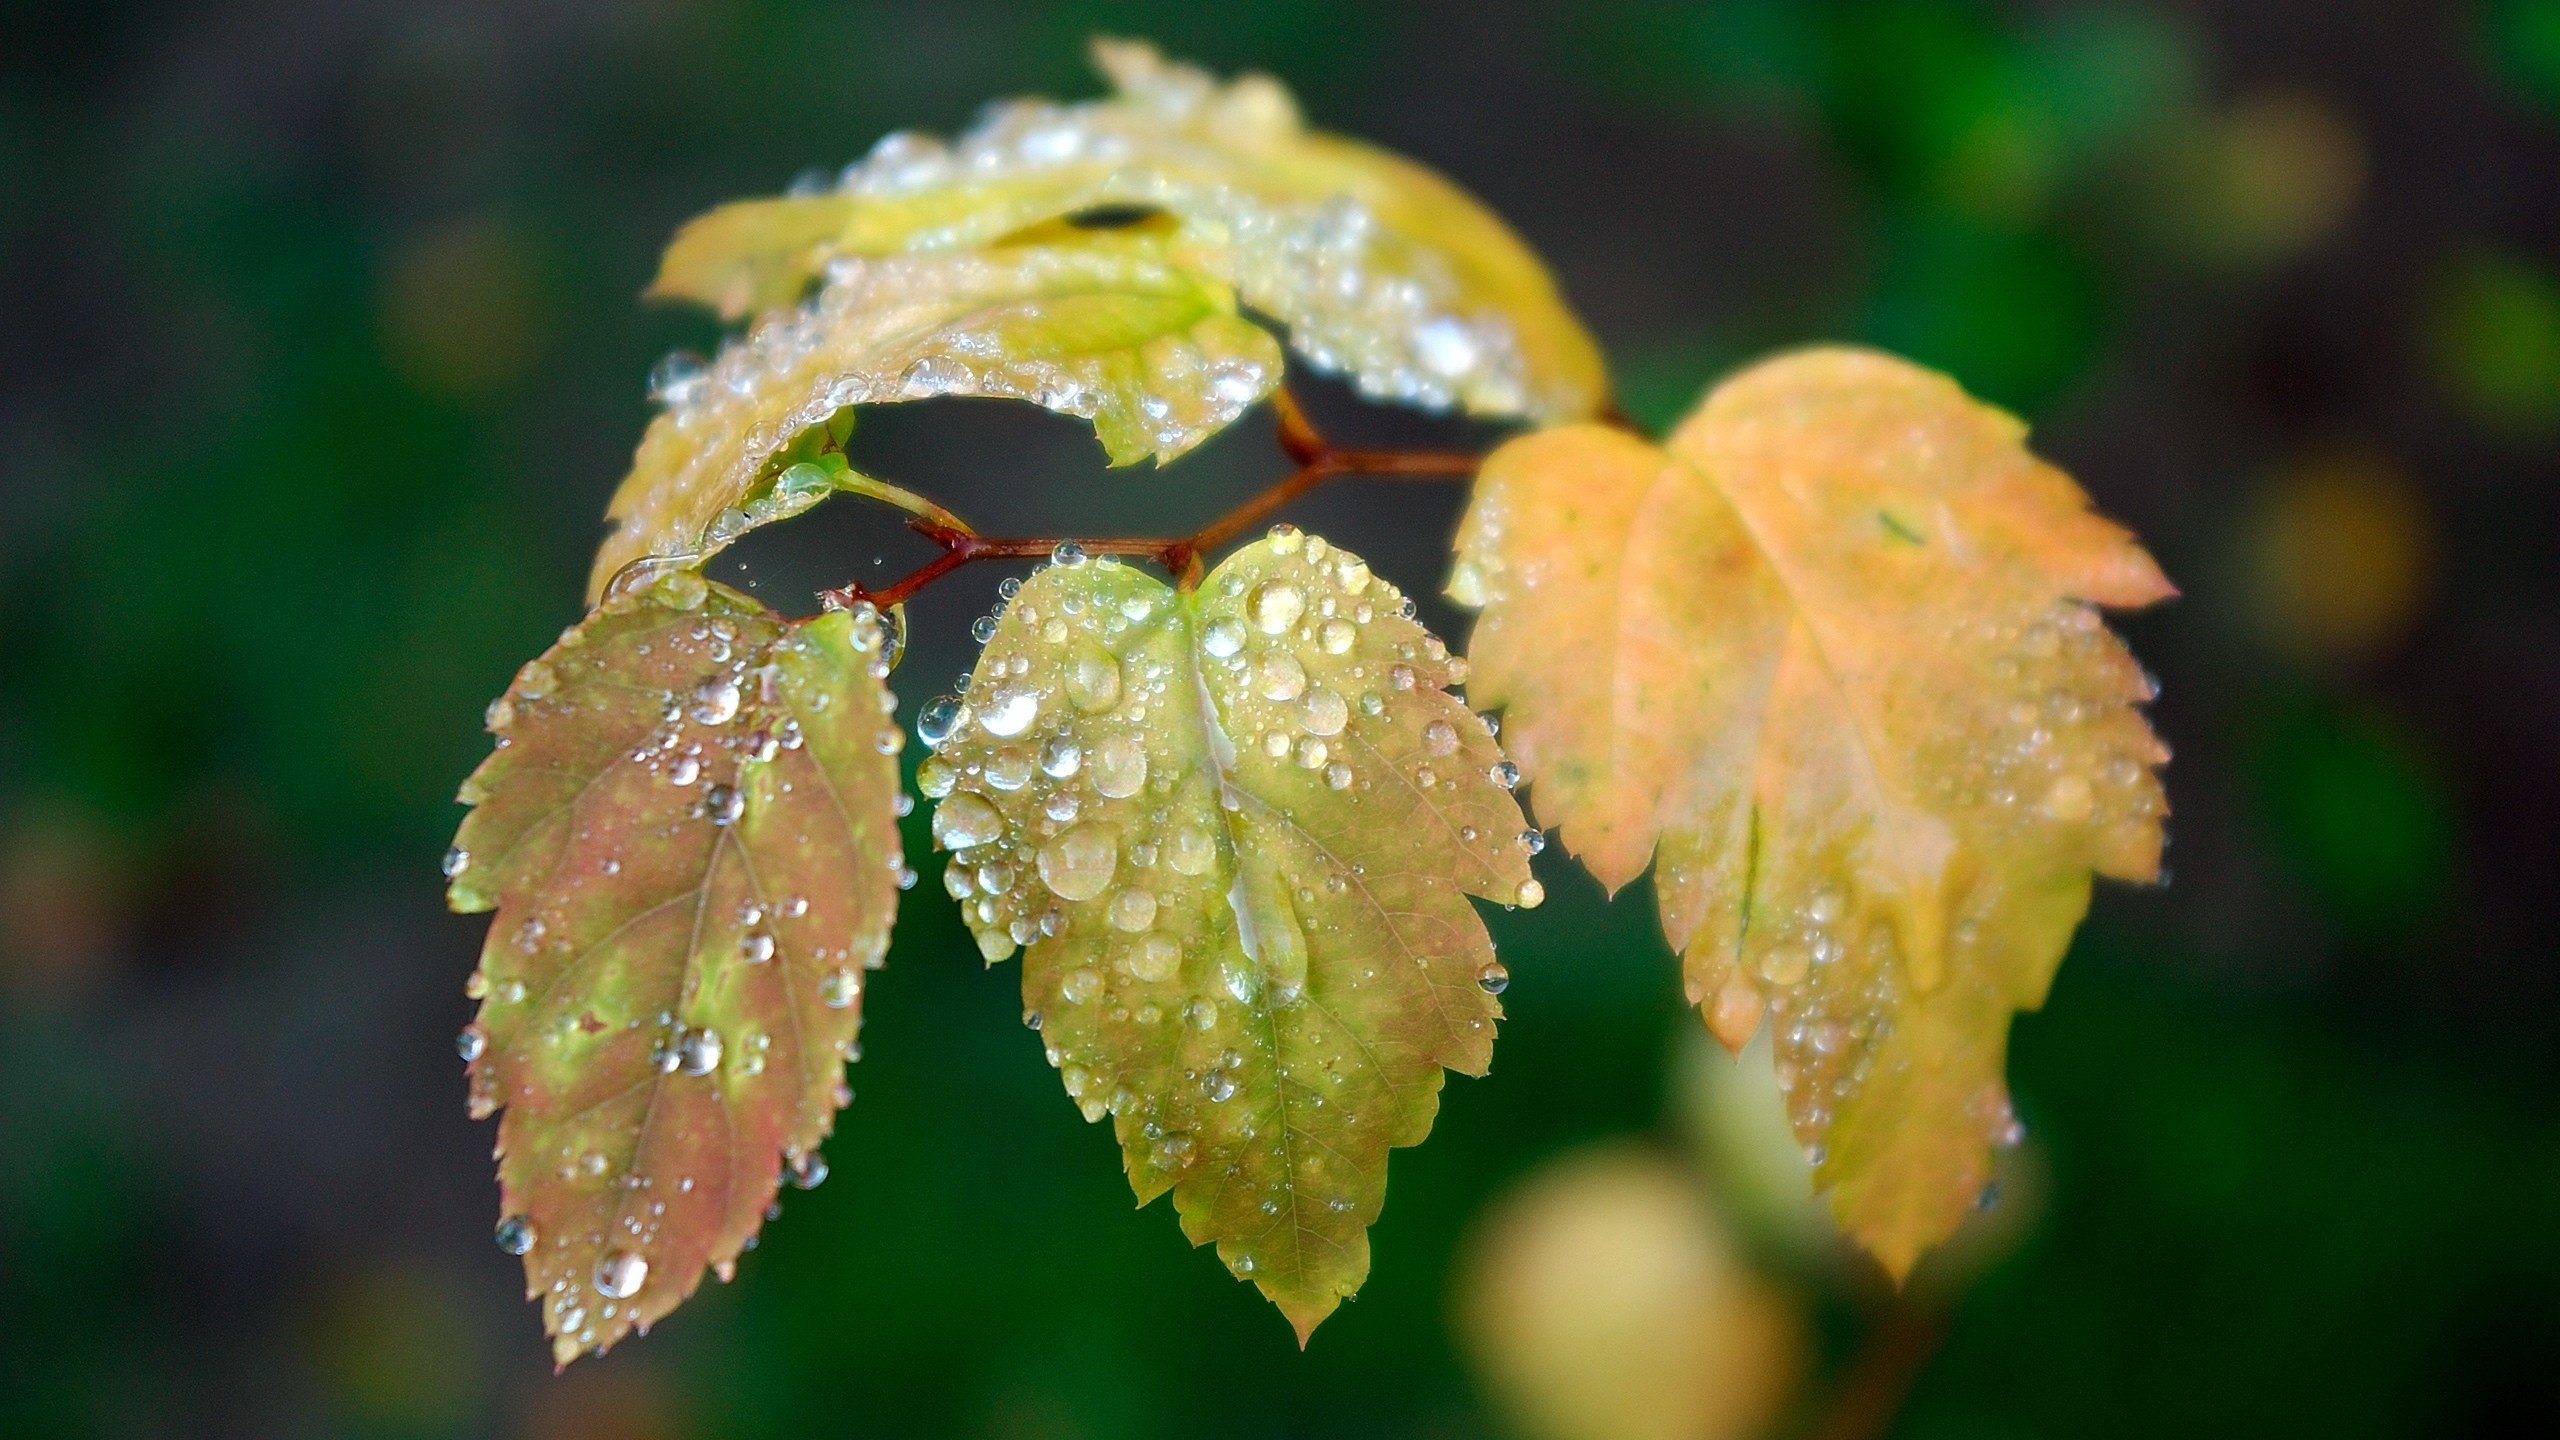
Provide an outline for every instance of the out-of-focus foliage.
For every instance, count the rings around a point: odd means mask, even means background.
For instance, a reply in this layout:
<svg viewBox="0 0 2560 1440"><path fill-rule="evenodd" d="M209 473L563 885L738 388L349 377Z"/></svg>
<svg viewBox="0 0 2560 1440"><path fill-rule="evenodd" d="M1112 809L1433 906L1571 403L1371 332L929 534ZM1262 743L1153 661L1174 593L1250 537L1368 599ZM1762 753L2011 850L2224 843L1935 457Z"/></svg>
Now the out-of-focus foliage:
<svg viewBox="0 0 2560 1440"><path fill-rule="evenodd" d="M1094 54L1119 94L1070 107L1029 100L1002 106L953 145L900 131L846 173L832 192L736 204L695 220L670 248L653 293L695 299L734 317L787 301L837 257L983 246L1091 211L1136 210L1170 216L1175 252L1289 327L1293 344L1318 370L1347 375L1371 395L1486 414L1572 420L1599 408L1606 383L1599 352L1533 253L1475 200L1427 169L1380 149L1305 128L1291 96L1259 73L1222 84L1195 67L1167 63L1147 44L1103 41Z"/></svg>
<svg viewBox="0 0 2560 1440"><path fill-rule="evenodd" d="M1369 1274L1368 1235L1385 1199L1388 1149L1420 1143L1436 1115L1443 1068L1484 1073L1506 973L1468 897L1535 905L1523 819L1488 728L1448 691L1462 664L1406 614L1402 594L1355 556L1292 530L1244 548L1188 594L1107 559L1043 569L1010 604L919 783L935 799L934 838L955 853L948 879L990 961L1026 946L1022 1003L1088 1120L1112 1116L1141 1203L1171 1190L1185 1232L1277 1303L1304 1340Z"/></svg>
<svg viewBox="0 0 2560 1440"><path fill-rule="evenodd" d="M2172 593L2154 563L2067 478L2025 451L2022 426L1934 375L1870 352L1810 351L1759 365L1714 390L1662 448L1599 426L1554 430L1513 442L1490 458L1464 526L1451 595L1484 611L1469 645L1478 700L1502 707L1541 816L1613 891L1654 863L1666 938L1684 956L1688 993L1718 1037L1737 1051L1768 1020L1789 1112L1843 1223L1898 1276L1956 1227L1990 1178L1991 1152L2015 1126L2003 1076L2010 1013L2040 1004L2099 873L2142 881L2156 875L2165 799L2151 768L2167 756L2134 707L2152 689L2094 607L2144 605Z"/></svg>
<svg viewBox="0 0 2560 1440"><path fill-rule="evenodd" d="M1787 1294L1753 1272L1692 1177L1644 1148L1619 1145L1562 1157L1527 1179L1483 1217L1465 1258L1457 1321L1489 1386L1510 1400L1521 1430L1542 1440L1746 1440L1763 1433L1788 1398L1806 1358L1802 1319Z"/></svg>

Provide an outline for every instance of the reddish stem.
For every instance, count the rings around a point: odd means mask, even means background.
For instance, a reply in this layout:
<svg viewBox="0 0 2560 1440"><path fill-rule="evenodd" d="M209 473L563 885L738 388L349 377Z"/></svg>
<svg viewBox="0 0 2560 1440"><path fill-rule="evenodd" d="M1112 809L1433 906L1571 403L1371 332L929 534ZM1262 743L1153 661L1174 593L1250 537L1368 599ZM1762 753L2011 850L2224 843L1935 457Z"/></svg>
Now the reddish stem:
<svg viewBox="0 0 2560 1440"><path fill-rule="evenodd" d="M1409 479L1444 479L1474 474L1483 457L1469 452L1380 450L1336 447L1323 438L1285 388L1273 393L1277 444L1298 468L1190 534L1172 537L1130 537L1076 541L1087 553L1135 556L1155 561L1186 591L1197 584L1205 556L1301 496L1347 474ZM941 548L942 553L901 578L874 590L855 582L821 593L822 600L841 607L865 600L884 609L900 603L943 576L982 559L1047 557L1070 537L987 537L929 519L916 517L909 526Z"/></svg>

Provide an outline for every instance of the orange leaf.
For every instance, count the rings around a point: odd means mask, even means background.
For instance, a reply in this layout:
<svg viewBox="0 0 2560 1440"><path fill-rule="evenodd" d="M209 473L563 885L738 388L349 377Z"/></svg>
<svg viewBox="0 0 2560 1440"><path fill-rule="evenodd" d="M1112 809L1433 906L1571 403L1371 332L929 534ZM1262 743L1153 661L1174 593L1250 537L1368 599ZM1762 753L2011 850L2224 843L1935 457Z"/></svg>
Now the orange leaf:
<svg viewBox="0 0 2560 1440"><path fill-rule="evenodd" d="M1959 1222L1990 1174L1991 1145L2014 1129L2002 1072L2010 1014L2039 1004L2088 899L2092 872L2145 881L2157 875L2165 801L2152 768L2167 757L2136 708L2152 687L2093 607L2143 605L2174 593L2148 556L2064 475L2030 455L2016 419L1971 400L1946 378L1874 352L1827 348L1775 358L1720 385L1662 447L1599 425L1563 427L1510 442L1486 463L1449 593L1484 610L1470 646L1476 703L1506 708L1506 746L1534 784L1534 807L1606 886L1621 887L1653 860L1663 923L1711 1029L1736 1050L1769 1019L1790 1115L1842 1222L1898 1276Z"/></svg>

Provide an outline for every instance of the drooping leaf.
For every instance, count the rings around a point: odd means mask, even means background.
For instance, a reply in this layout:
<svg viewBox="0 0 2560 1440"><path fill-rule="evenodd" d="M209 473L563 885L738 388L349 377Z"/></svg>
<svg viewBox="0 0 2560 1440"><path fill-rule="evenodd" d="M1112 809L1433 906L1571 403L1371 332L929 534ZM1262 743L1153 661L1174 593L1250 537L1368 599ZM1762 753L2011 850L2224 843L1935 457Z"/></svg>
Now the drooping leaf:
<svg viewBox="0 0 2560 1440"><path fill-rule="evenodd" d="M1172 216L1183 257L1235 286L1249 304L1287 324L1294 344L1317 368L1350 376L1367 393L1428 406L1565 421L1594 413L1607 388L1600 354L1535 256L1483 205L1432 171L1383 150L1303 127L1294 99L1270 77L1250 73L1225 84L1138 43L1098 41L1095 56L1119 94L1076 105L1023 100L1005 105L952 145L909 133L890 136L831 193L740 202L694 220L669 248L652 293L708 303L733 317L789 301L835 257L990 245L1033 226L1098 210L1136 208Z"/></svg>
<svg viewBox="0 0 2560 1440"><path fill-rule="evenodd" d="M1478 701L1499 705L1541 818L1613 890L1654 862L1663 924L1713 1032L1737 1050L1767 1017L1791 1116L1844 1225L1899 1275L1958 1223L1989 1175L1991 1146L2015 1127L2002 1074L2010 1014L2040 1003L2098 873L2135 880L2156 876L2165 802L2152 768L2167 757L2136 708L2151 686L2094 608L2146 604L2173 593L2148 556L2065 476L2028 453L2018 421L1968 398L1945 378L1873 352L1830 349L1779 357L1722 384L1661 448L1618 430L1582 425L1519 438L1490 457L1464 528L1450 594L1484 609L1470 645Z"/></svg>
<svg viewBox="0 0 2560 1440"><path fill-rule="evenodd" d="M1489 1063L1503 975L1468 895L1534 905L1521 817L1490 730L1446 689L1464 670L1359 560L1316 539L1278 531L1224 562L1193 595L1108 560L1045 569L1005 612L949 733L919 772L941 845L956 852L945 876L991 961L1027 946L1023 993L1070 1094L1093 1121L1112 1113L1131 1182L1142 1203L1171 1188L1183 1228L1278 1305L1304 1339L1367 1274L1366 1229L1383 1205L1387 1150L1421 1141L1435 1116L1443 1066L1476 1075Z"/></svg>
<svg viewBox="0 0 2560 1440"><path fill-rule="evenodd" d="M468 815L447 862L455 910L497 911L471 988L483 1007L463 1038L475 1115L505 1106L498 1137L505 1245L519 1250L561 1363L653 1323L692 1293L706 1265L725 1272L759 1227L787 1161L801 1180L824 1171L812 1152L849 1096L842 1083L868 973L884 955L896 900L898 782L881 622L868 610L788 624L739 594L680 572L602 607L521 672L490 713L498 748L463 787Z"/></svg>
<svg viewBox="0 0 2560 1440"><path fill-rule="evenodd" d="M804 509L827 492L821 476L794 485L797 466L776 479L769 463L795 436L849 405L956 395L1010 396L1090 419L1114 463L1173 458L1232 420L1278 383L1284 365L1271 334L1238 315L1227 287L1171 262L1159 237L1135 234L969 252L899 255L841 263L827 285L804 307L769 315L747 336L728 345L706 372L673 388L666 412L653 421L608 511L616 528L600 548L589 582L594 596L634 560L697 563L755 525Z"/></svg>

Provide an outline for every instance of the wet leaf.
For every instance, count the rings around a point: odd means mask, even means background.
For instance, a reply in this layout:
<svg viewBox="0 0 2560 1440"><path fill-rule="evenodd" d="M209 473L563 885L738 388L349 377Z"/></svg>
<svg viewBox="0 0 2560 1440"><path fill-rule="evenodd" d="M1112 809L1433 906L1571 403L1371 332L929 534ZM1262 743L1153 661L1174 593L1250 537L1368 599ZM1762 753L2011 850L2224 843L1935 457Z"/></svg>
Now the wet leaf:
<svg viewBox="0 0 2560 1440"><path fill-rule="evenodd" d="M2136 708L2152 687L2094 608L2146 604L2173 592L2147 555L2066 477L2025 450L2022 426L1932 373L1872 352L1831 349L1780 357L1720 385L1664 446L1589 424L1521 438L1490 457L1464 528L1450 594L1484 609L1470 647L1478 701L1499 705L1541 818L1613 890L1654 862L1663 923L1712 1030L1737 1050L1767 1017L1790 1115L1843 1224L1898 1275L1961 1220L1990 1174L1991 1147L2014 1129L2002 1073L2010 1014L2039 1004L2088 899L2092 872L2141 881L2156 876L2165 801L2152 768L2167 757Z"/></svg>
<svg viewBox="0 0 2560 1440"><path fill-rule="evenodd" d="M1534 905L1520 810L1495 775L1503 760L1486 726L1447 691L1464 666L1405 614L1401 594L1323 540L1281 531L1231 557L1191 596L1108 560L1047 568L1020 590L981 659L963 715L920 771L940 844L956 852L945 876L991 961L1027 946L1023 993L1068 1089L1092 1121L1112 1113L1132 1185L1142 1202L1171 1189L1183 1228L1279 1305L1303 1339L1368 1272L1366 1232L1384 1201L1387 1150L1421 1141L1435 1116L1443 1066L1478 1075L1489 1062L1503 974L1468 895Z"/></svg>
<svg viewBox="0 0 2560 1440"><path fill-rule="evenodd" d="M1114 463L1173 458L1232 420L1278 383L1283 366L1276 340L1239 314L1228 288L1171 262L1160 238L1139 234L985 251L900 255L844 263L808 306L769 315L700 374L674 386L608 509L615 528L600 549L589 579L593 596L635 560L694 565L754 526L806 509L839 483L814 466L773 470L770 461L798 435L850 405L961 395L1008 396L1090 419Z"/></svg>
<svg viewBox="0 0 2560 1440"><path fill-rule="evenodd" d="M1535 256L1483 205L1432 171L1389 152L1303 127L1294 99L1268 76L1246 75L1223 84L1140 43L1099 41L1095 57L1118 91L1114 98L1065 106L1033 99L1003 105L953 144L910 134L891 135L831 193L747 201L694 220L669 249L652 293L698 300L734 317L789 301L835 257L984 246L1067 217L1131 209L1171 216L1180 254L1289 327L1293 344L1319 369L1349 375L1367 393L1432 407L1563 421L1595 412L1607 388L1600 354Z"/></svg>
<svg viewBox="0 0 2560 1440"><path fill-rule="evenodd" d="M655 1322L694 1290L706 1265L726 1271L760 1226L786 1160L808 1154L833 1126L868 973L884 953L895 905L897 769L879 619L868 610L788 624L745 597L682 572L600 609L524 670L490 712L499 747L463 787L469 814L448 860L454 909L496 912L472 988L483 1008L463 1039L475 1114L503 1105L498 1148L507 1249L524 1248L528 1281L562 1363Z"/></svg>

